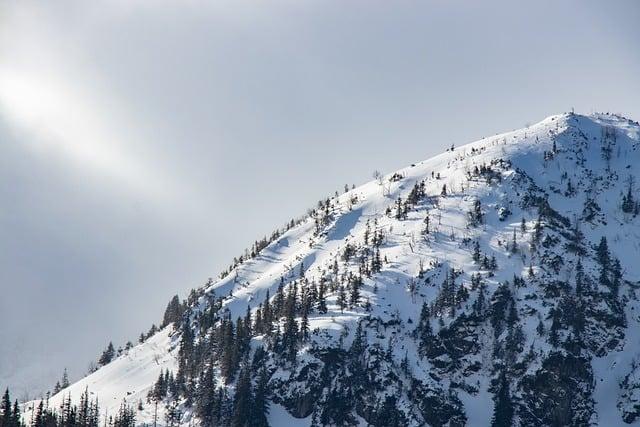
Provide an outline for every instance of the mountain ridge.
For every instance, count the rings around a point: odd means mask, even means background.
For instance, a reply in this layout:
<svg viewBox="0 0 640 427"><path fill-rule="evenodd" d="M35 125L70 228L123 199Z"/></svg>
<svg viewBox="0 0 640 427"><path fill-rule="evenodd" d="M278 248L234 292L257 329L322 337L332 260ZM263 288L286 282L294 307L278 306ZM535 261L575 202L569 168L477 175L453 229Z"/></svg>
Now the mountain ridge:
<svg viewBox="0 0 640 427"><path fill-rule="evenodd" d="M608 425L639 424L640 386L633 378L638 366L628 349L640 337L631 326L638 322L636 290L640 270L632 264L639 237L633 226L638 210L635 183L640 128L637 123L611 114L585 116L569 113L551 116L534 125L460 146L325 200L303 218L259 245L260 249L240 260L224 277L193 292L169 326L50 399L49 406L58 407L70 393L75 402L86 388L99 397L107 414L117 412L123 399L135 409L137 422L259 425L237 413L240 406L255 410L260 392L273 410L264 420L272 425L482 425L508 420L521 425ZM169 369L177 390L154 396L158 376ZM212 405L224 406L211 419ZM276 307L265 321L265 306ZM26 405L28 418L37 401ZM159 422L154 402L159 402Z"/></svg>

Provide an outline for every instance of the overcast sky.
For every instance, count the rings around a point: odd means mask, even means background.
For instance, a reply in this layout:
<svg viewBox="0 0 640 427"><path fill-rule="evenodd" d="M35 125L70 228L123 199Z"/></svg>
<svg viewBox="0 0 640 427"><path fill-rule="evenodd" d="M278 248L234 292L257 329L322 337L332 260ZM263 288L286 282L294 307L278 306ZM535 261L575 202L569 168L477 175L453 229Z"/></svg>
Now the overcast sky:
<svg viewBox="0 0 640 427"><path fill-rule="evenodd" d="M640 120L640 4L635 1L537 1L527 2L423 1L186 1L40 2L3 0L0 4L0 388L9 385L19 393L48 389L66 366L77 379L111 338L120 345L160 319L167 300L213 278L245 247L345 184L366 182L375 168L388 172L441 152L446 147L523 126L575 107L577 112L614 111Z"/></svg>

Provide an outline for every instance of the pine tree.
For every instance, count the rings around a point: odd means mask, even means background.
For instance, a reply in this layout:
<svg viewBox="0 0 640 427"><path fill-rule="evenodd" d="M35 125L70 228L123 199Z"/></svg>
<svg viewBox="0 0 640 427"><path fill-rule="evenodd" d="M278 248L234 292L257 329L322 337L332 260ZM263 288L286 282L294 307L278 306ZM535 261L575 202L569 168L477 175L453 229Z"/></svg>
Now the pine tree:
<svg viewBox="0 0 640 427"><path fill-rule="evenodd" d="M427 214L424 220L423 236L424 235L429 235L430 231L430 221L429 214Z"/></svg>
<svg viewBox="0 0 640 427"><path fill-rule="evenodd" d="M12 426L15 427L22 427L22 422L21 418L20 407L18 403L18 402L17 398L14 402L12 413Z"/></svg>
<svg viewBox="0 0 640 427"><path fill-rule="evenodd" d="M178 408L178 404L176 401L172 401L166 408L165 419L167 426L171 427L175 425L180 425L180 421L182 417L182 411Z"/></svg>
<svg viewBox="0 0 640 427"><path fill-rule="evenodd" d="M617 296L619 283L614 276L614 281L611 280L609 275L611 271L612 262L606 238L604 235L601 239L599 244L596 249L596 259L600 266L600 273L599 280L600 284L610 289L615 296Z"/></svg>
<svg viewBox="0 0 640 427"><path fill-rule="evenodd" d="M324 314L328 311L326 303L326 294L325 296L326 291L325 284L324 280L321 280L320 283L318 291L318 296L317 309L319 313Z"/></svg>
<svg viewBox="0 0 640 427"><path fill-rule="evenodd" d="M549 342L554 346L558 346L559 342L559 331L561 326L560 321L560 311L556 308L552 308L550 314L552 322L551 324L549 338Z"/></svg>
<svg viewBox="0 0 640 427"><path fill-rule="evenodd" d="M191 358L194 346L194 334L192 329L190 323L188 316L186 316L184 320L181 324L181 336L179 354L179 359L187 360Z"/></svg>
<svg viewBox="0 0 640 427"><path fill-rule="evenodd" d="M61 382L61 388L64 389L70 386L67 369L65 368L63 372L63 374Z"/></svg>
<svg viewBox="0 0 640 427"><path fill-rule="evenodd" d="M360 277L355 277L351 276L349 277L350 291L350 297L349 302L351 307L354 307L358 305L360 300L360 287L362 280Z"/></svg>
<svg viewBox="0 0 640 427"><path fill-rule="evenodd" d="M473 250L472 258L474 262L478 263L480 261L481 255L479 242L477 239L474 243Z"/></svg>
<svg viewBox="0 0 640 427"><path fill-rule="evenodd" d="M274 301L274 305L273 310L274 310L275 318L280 318L283 314L285 297L284 296L284 279L282 276L278 287Z"/></svg>
<svg viewBox="0 0 640 427"><path fill-rule="evenodd" d="M622 268L619 259L616 258L613 262L612 271L611 292L616 299L619 293L620 284L622 277Z"/></svg>
<svg viewBox="0 0 640 427"><path fill-rule="evenodd" d="M511 246L510 251L514 254L518 252L518 247L516 234L516 230L514 227L513 232Z"/></svg>
<svg viewBox="0 0 640 427"><path fill-rule="evenodd" d="M262 332L269 336L271 333L273 316L272 318L272 311L270 303L270 297L269 290L267 289L262 311L262 316L264 327L263 325Z"/></svg>
<svg viewBox="0 0 640 427"><path fill-rule="evenodd" d="M77 419L79 427L88 427L90 423L90 403L89 399L88 388L85 388L85 391L81 394L80 401L79 405L77 409Z"/></svg>
<svg viewBox="0 0 640 427"><path fill-rule="evenodd" d="M219 424L220 410L220 403L218 400L218 393L216 389L214 366L213 361L211 361L208 367L204 369L200 379L196 393L195 406L195 412L201 421L203 426L212 427Z"/></svg>
<svg viewBox="0 0 640 427"><path fill-rule="evenodd" d="M113 423L113 427L135 427L135 413L134 409L128 406L125 401L123 401L118 412L114 418ZM174 426L173 419L168 419L168 424L171 426Z"/></svg>
<svg viewBox="0 0 640 427"><path fill-rule="evenodd" d="M632 213L635 211L636 205L633 195L633 180L630 176L627 192L623 197L622 205L621 207L623 212L628 213Z"/></svg>
<svg viewBox="0 0 640 427"><path fill-rule="evenodd" d="M291 288L287 298L284 329L283 336L283 344L286 358L290 361L294 361L297 353L297 345L299 341L299 329L297 320L295 319L296 309L296 287L294 282L294 286Z"/></svg>
<svg viewBox="0 0 640 427"><path fill-rule="evenodd" d="M576 265L575 283L575 287L576 295L581 298L585 291L585 284L586 286L585 280L584 269L582 265L580 258Z"/></svg>
<svg viewBox="0 0 640 427"><path fill-rule="evenodd" d="M98 361L100 366L104 366L111 362L113 359L115 355L115 350L112 342L109 342L108 346L107 347L103 352Z"/></svg>
<svg viewBox="0 0 640 427"><path fill-rule="evenodd" d="M481 224L482 224L484 219L482 210L481 201L478 199L474 199L473 207L469 213L468 212L469 223L471 226L476 227Z"/></svg>
<svg viewBox="0 0 640 427"><path fill-rule="evenodd" d="M494 411L491 423L491 427L509 427L513 426L514 411L513 404L509 389L509 385L505 373L501 372L499 379L498 389L494 397Z"/></svg>
<svg viewBox="0 0 640 427"><path fill-rule="evenodd" d="M181 320L183 312L184 311L178 295L175 295L170 301L167 306L163 317L163 321L160 327L164 327L170 324L178 324Z"/></svg>
<svg viewBox="0 0 640 427"><path fill-rule="evenodd" d="M397 409L397 398L394 396L387 396L384 402L376 414L376 426L395 427L402 427L408 425L407 420L403 413Z"/></svg>
<svg viewBox="0 0 640 427"><path fill-rule="evenodd" d="M36 410L35 411L33 418L33 427L42 427L46 424L44 422L45 416L44 411L45 413L43 400L40 400L40 401Z"/></svg>
<svg viewBox="0 0 640 427"><path fill-rule="evenodd" d="M399 196L396 202L396 212L395 216L397 220L403 219L404 215L404 212L402 206L402 200Z"/></svg>
<svg viewBox="0 0 640 427"><path fill-rule="evenodd" d="M233 410L232 427L247 427L251 425L252 403L253 399L251 387L250 373L247 368L243 368L240 373L236 388L233 405Z"/></svg>
<svg viewBox="0 0 640 427"><path fill-rule="evenodd" d="M422 306L419 322L416 330L418 337L418 346L420 354L423 356L427 354L434 338L431 324L430 319L431 316L429 308L425 301Z"/></svg>
<svg viewBox="0 0 640 427"><path fill-rule="evenodd" d="M364 234L364 242L365 246L367 246L369 245L370 227L370 223L369 219L367 219L366 224L366 226Z"/></svg>
<svg viewBox="0 0 640 427"><path fill-rule="evenodd" d="M7 388L2 398L0 405L0 426L4 427L7 426L11 427L13 422L12 413L12 409L9 391L9 389Z"/></svg>
<svg viewBox="0 0 640 427"><path fill-rule="evenodd" d="M269 425L267 418L269 412L268 387L269 377L266 369L262 369L259 374L255 390L252 408L251 423L251 427L268 427Z"/></svg>
<svg viewBox="0 0 640 427"><path fill-rule="evenodd" d="M308 308L306 303L303 307L302 316L300 324L300 334L299 332L301 342L306 342L309 338L309 329Z"/></svg>
<svg viewBox="0 0 640 427"><path fill-rule="evenodd" d="M152 391L150 392L150 396L153 400L157 402L163 400L166 396L167 389L167 385L165 379L165 372L161 371Z"/></svg>
<svg viewBox="0 0 640 427"><path fill-rule="evenodd" d="M540 215L534 225L534 230L532 242L535 246L541 239L543 230L542 219Z"/></svg>
<svg viewBox="0 0 640 427"><path fill-rule="evenodd" d="M600 241L596 249L596 257L598 262L604 270L608 270L610 266L610 255L608 247L607 239L603 236Z"/></svg>
<svg viewBox="0 0 640 427"><path fill-rule="evenodd" d="M479 283L479 290L478 295L473 305L473 315L478 318L484 318L484 316L487 304L486 297L486 285L483 283ZM475 280L480 280L479 274L475 276L479 278Z"/></svg>
<svg viewBox="0 0 640 427"><path fill-rule="evenodd" d="M345 290L343 284L340 284L338 290L337 302L341 310L342 313L346 307L346 295Z"/></svg>

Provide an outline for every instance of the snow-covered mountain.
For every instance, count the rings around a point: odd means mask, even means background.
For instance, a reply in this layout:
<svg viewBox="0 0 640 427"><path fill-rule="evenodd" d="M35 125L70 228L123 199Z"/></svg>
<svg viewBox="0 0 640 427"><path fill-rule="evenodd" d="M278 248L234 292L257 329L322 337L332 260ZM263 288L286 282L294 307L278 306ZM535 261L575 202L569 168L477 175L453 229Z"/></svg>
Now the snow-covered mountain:
<svg viewBox="0 0 640 427"><path fill-rule="evenodd" d="M77 403L85 390L100 401L100 420L116 415L125 401L135 415L135 424L168 424L308 426L312 425L439 426L534 425L640 425L640 306L639 302L640 204L640 125L619 116L566 114L549 117L538 124L464 145L319 202L309 214L257 243L233 264L221 279L193 292L185 302L169 304L164 328L88 376L48 399L49 408L58 408L69 397ZM30 421L39 402L29 402L24 417Z"/></svg>

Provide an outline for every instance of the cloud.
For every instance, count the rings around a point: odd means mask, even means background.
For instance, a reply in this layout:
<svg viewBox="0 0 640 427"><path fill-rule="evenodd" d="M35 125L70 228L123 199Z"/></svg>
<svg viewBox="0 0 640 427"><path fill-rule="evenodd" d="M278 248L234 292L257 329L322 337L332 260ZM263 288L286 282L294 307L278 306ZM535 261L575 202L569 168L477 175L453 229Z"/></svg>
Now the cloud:
<svg viewBox="0 0 640 427"><path fill-rule="evenodd" d="M73 38L82 38L82 32L63 32L59 27L68 20L57 21L51 19L51 11L26 4L11 10L11 18L2 32L2 42L0 46L0 112L7 123L23 136L20 140L36 153L57 160L65 161L82 175L92 177L131 193L134 197L156 201L167 200L176 195L176 186L149 161L142 137L135 132L136 125L127 116L126 104L104 85L102 73L86 63L86 51L83 56L77 52L83 43ZM15 44L6 41L15 39ZM52 22L56 22L56 27L52 28Z"/></svg>
<svg viewBox="0 0 640 427"><path fill-rule="evenodd" d="M126 145L133 142L117 134L115 125L109 123L108 114L99 111L98 101L79 93L76 87L70 86L64 82L3 67L0 70L0 107L6 119L28 135L22 140L29 143L29 148L46 155L61 156L85 174L101 176L117 181L119 187L134 191L139 195L155 198L167 196L167 183L161 179L146 165L127 151Z"/></svg>

